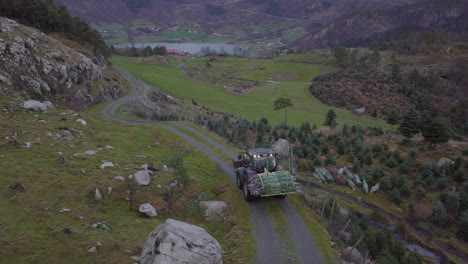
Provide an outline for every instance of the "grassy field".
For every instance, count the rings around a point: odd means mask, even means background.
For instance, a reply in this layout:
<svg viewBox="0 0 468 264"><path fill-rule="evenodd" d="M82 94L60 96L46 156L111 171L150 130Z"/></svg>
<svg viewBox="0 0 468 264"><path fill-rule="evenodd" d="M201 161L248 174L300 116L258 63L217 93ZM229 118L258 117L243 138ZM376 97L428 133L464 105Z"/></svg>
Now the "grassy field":
<svg viewBox="0 0 468 264"><path fill-rule="evenodd" d="M310 82L316 76L335 70L332 66L306 64L302 63L278 62L264 59L220 58L205 71L210 72L219 70L220 73L231 70L236 72L237 77L260 81L262 86L242 95L236 95L226 92L222 87L218 87L195 80L183 77L181 69L166 65L152 65L140 63L127 58L113 57L112 61L118 66L128 71L135 76L154 86L158 87L173 96L196 101L200 105L205 106L215 111L227 112L253 120L265 117L275 124L284 122L284 111L273 111L273 101L279 97L286 97L291 99L294 107L287 110L288 124L299 125L306 120L321 127L326 113L331 107L325 105L309 95L307 89ZM348 111L337 109L338 123L359 124L366 126L386 126L383 121L357 116ZM195 59L187 58L189 64L199 63L199 67L204 67L202 63L204 59ZM273 80L280 83L271 83ZM291 58L297 60L297 56Z"/></svg>
<svg viewBox="0 0 468 264"><path fill-rule="evenodd" d="M225 175L221 174L214 163L168 131L151 125L140 125L124 124L106 119L97 113L98 107L78 114L89 123L85 126L74 121L78 118L74 112L57 109L48 113L36 114L18 108L19 103L5 97L0 97L1 109L14 109L8 113L0 112L1 135L0 164L2 171L0 181L0 212L0 263L132 263L131 256L138 256L148 233L168 218L174 218L203 227L220 242L226 255L224 262L246 263L252 256L253 241L250 232L250 224L247 206L235 186ZM141 203L150 202L158 211L159 217L151 219L140 217L137 211L128 209L127 190L125 183L115 180L115 176L126 176L139 170L142 164L150 162L160 169L165 159L177 150L185 152L185 164L193 180L190 186L176 197L170 211L163 197L167 195L166 187L173 177L171 173L159 171L152 179L151 185L141 187L136 194L135 208ZM202 200L224 200L230 205L229 219L223 222L205 221L198 210L197 197L203 197ZM80 130L82 134L74 131L69 138L55 139L45 133L63 134L59 127L67 127ZM112 230L108 232L92 228L90 224L97 221L107 221ZM98 186L104 196L102 201L96 201L91 193ZM103 160L114 162L115 167L103 169L99 168ZM24 188L24 193L7 187L15 183L21 183ZM74 156L87 150L100 150L94 155ZM98 253L87 253L88 248L98 245ZM61 208L70 208L70 212L60 213ZM24 147L26 142L33 142L31 148ZM71 234L64 233L63 229L69 229ZM111 145L113 149L105 149L105 145ZM108 194L108 187L112 187L112 192Z"/></svg>

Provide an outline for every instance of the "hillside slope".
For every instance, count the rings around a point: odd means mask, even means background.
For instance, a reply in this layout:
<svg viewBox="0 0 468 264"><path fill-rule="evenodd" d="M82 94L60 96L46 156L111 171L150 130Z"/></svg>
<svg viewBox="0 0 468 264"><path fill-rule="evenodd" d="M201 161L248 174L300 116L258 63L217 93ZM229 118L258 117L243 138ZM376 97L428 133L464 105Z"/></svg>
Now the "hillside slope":
<svg viewBox="0 0 468 264"><path fill-rule="evenodd" d="M368 38L372 38L379 33L392 33L407 30L439 30L459 32L467 32L468 28L468 6L466 1L460 0L440 1L442 0L431 0L418 3L404 5L386 9L377 9L359 10L343 17L323 27L319 30L311 33L296 43L299 46L303 49L320 48L332 47L341 43L359 43Z"/></svg>
<svg viewBox="0 0 468 264"><path fill-rule="evenodd" d="M76 109L80 109L108 100L117 98L122 92L122 88L119 83L118 76L108 65L107 61L101 57L97 57L84 47L74 42L64 39L60 41L32 28L24 26L12 20L0 17L0 94L26 99L49 100Z"/></svg>

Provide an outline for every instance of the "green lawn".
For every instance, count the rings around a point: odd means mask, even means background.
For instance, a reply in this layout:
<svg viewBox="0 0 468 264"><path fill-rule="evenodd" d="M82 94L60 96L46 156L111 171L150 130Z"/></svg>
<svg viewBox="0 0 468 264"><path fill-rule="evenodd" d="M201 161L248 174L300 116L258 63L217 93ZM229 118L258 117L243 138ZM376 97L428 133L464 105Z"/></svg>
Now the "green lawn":
<svg viewBox="0 0 468 264"><path fill-rule="evenodd" d="M119 57L115 57L111 60L118 66L128 71L135 76L154 86L161 88L170 95L195 101L199 104L208 107L214 111L227 112L253 120L264 117L277 124L284 121L284 111L273 111L273 101L279 97L289 97L295 106L287 110L288 124L298 125L307 120L313 124L320 126L323 122L326 112L331 108L309 95L307 89L311 80L318 75L333 71L333 67L329 66L282 62L276 63L270 60L234 58L228 58L224 59L218 58L212 69L206 71L216 70L216 67L228 67L245 69L237 73L240 78L254 79L262 82L263 86L243 95L236 95L225 92L223 88L208 85L182 76L181 69L157 65L140 64L136 62L124 61ZM352 124L358 123L367 126L386 126L383 121L357 116L348 111L336 109L339 124L347 123ZM282 82L277 84L267 82L269 78L276 79Z"/></svg>

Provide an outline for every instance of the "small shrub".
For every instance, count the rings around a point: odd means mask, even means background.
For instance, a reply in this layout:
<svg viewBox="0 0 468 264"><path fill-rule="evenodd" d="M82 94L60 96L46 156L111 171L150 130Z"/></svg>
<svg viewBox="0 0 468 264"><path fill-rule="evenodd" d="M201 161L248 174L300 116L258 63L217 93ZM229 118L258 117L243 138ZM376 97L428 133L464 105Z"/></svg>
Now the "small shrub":
<svg viewBox="0 0 468 264"><path fill-rule="evenodd" d="M458 223L458 229L456 234L459 239L465 242L468 242L468 211L465 211L463 215L459 218Z"/></svg>
<svg viewBox="0 0 468 264"><path fill-rule="evenodd" d="M401 186L400 186L399 190L401 195L404 197L409 197L411 194L411 192L409 188L407 183L406 182Z"/></svg>
<svg viewBox="0 0 468 264"><path fill-rule="evenodd" d="M422 259L420 255L418 253L410 251L408 251L402 258L400 263L403 264L420 264L422 263Z"/></svg>
<svg viewBox="0 0 468 264"><path fill-rule="evenodd" d="M413 159L415 159L417 155L417 151L413 149L412 149L409 154L409 156Z"/></svg>
<svg viewBox="0 0 468 264"><path fill-rule="evenodd" d="M385 163L386 166L390 168L394 168L398 165L396 160L393 158L389 158Z"/></svg>
<svg viewBox="0 0 468 264"><path fill-rule="evenodd" d="M372 152L376 154L380 153L382 150L382 148L380 144L374 144L372 147Z"/></svg>
<svg viewBox="0 0 468 264"><path fill-rule="evenodd" d="M426 196L426 192L423 186L422 185L418 185L415 190L415 195L417 199L421 199L425 197Z"/></svg>
<svg viewBox="0 0 468 264"><path fill-rule="evenodd" d="M382 178L384 176L385 176L384 170L382 166L377 166L373 169L372 174L373 178L376 180Z"/></svg>
<svg viewBox="0 0 468 264"><path fill-rule="evenodd" d="M321 151L322 155L327 155L329 153L329 149L327 145L326 144L322 147Z"/></svg>
<svg viewBox="0 0 468 264"><path fill-rule="evenodd" d="M460 182L464 182L466 179L467 178L463 169L461 168L460 168L456 170L453 175L454 180L460 183Z"/></svg>
<svg viewBox="0 0 468 264"><path fill-rule="evenodd" d="M390 200L397 205L400 205L402 202L401 196L399 190L396 189L394 190L390 193Z"/></svg>
<svg viewBox="0 0 468 264"><path fill-rule="evenodd" d="M384 190L385 191L390 191L392 189L392 185L389 177L385 177L381 179L380 184L380 189Z"/></svg>
<svg viewBox="0 0 468 264"><path fill-rule="evenodd" d="M401 174L407 174L411 171L412 165L412 164L411 160L407 159L405 159L402 164L398 167L398 172Z"/></svg>
<svg viewBox="0 0 468 264"><path fill-rule="evenodd" d="M361 169L360 163L359 160L360 159L354 158L352 171L355 173L358 173Z"/></svg>
<svg viewBox="0 0 468 264"><path fill-rule="evenodd" d="M324 162L325 166L332 165L336 164L336 161L333 155L329 154L327 154L326 159Z"/></svg>
<svg viewBox="0 0 468 264"><path fill-rule="evenodd" d="M457 214L460 206L460 198L458 193L456 192L449 192L448 195L444 204L446 209L448 210L446 211L453 214Z"/></svg>
<svg viewBox="0 0 468 264"><path fill-rule="evenodd" d="M448 184L449 182L447 177L443 177L439 179L438 178L437 184L437 188L440 188L438 189L443 190L448 187Z"/></svg>

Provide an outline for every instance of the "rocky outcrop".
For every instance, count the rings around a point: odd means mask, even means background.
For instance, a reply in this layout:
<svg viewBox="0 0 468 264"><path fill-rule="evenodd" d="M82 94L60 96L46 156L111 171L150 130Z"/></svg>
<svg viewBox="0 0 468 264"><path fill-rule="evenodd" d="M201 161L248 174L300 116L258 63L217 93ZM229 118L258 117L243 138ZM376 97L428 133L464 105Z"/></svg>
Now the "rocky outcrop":
<svg viewBox="0 0 468 264"><path fill-rule="evenodd" d="M144 246L141 256L141 264L156 264L160 263L173 264L222 264L222 251L218 242L202 228L176 220L168 219L167 221L156 228L149 236Z"/></svg>
<svg viewBox="0 0 468 264"><path fill-rule="evenodd" d="M12 96L17 96L27 99L35 99L46 100L65 105L75 109L81 109L94 104L117 98L122 92L116 76L108 66L104 58L94 56L92 52L83 47L80 52L64 44L60 41L32 28L24 26L11 19L0 18L0 93Z"/></svg>

